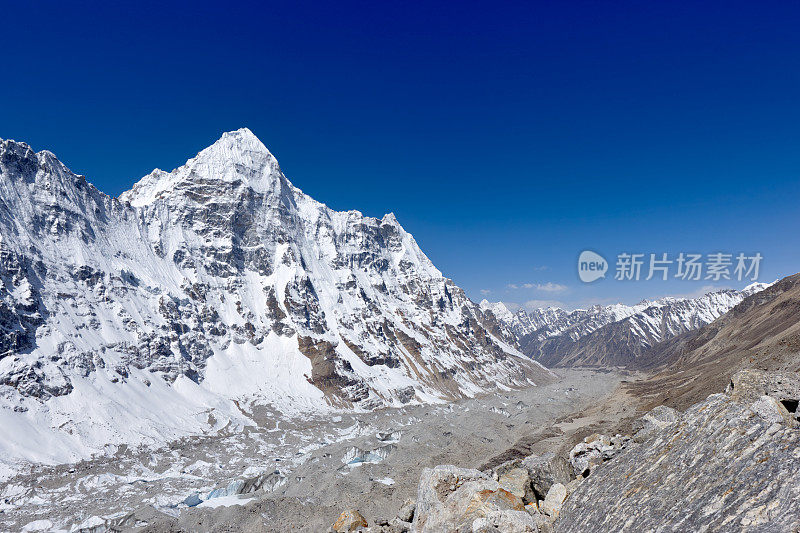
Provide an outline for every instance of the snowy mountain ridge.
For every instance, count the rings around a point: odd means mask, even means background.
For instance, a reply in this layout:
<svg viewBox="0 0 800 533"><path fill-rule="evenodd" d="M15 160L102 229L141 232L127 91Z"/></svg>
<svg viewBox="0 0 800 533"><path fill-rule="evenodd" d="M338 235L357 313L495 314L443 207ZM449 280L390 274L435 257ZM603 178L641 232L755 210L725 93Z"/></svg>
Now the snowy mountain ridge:
<svg viewBox="0 0 800 533"><path fill-rule="evenodd" d="M67 169L51 152L35 152L26 144L7 140L0 143L0 425L17 429L0 435L0 447L7 469L21 461L64 462L107 450L107 444L159 444L184 435L213 433L249 424L248 406L266 404L289 416L337 408L360 409L449 400L505 388L526 386L551 379L550 371L522 356L491 315L484 312L434 266L391 213L378 220L355 211L337 212L307 196L285 178L275 158L247 128L229 133L172 172L155 170L115 200Z"/></svg>
<svg viewBox="0 0 800 533"><path fill-rule="evenodd" d="M516 336L524 353L549 366L571 366L589 364L618 364L632 360L645 349L664 340L711 323L747 297L770 286L764 283L753 283L741 290L726 289L709 292L696 298L668 297L644 301L631 306L619 303L605 306L597 305L569 312L555 307L537 309L527 312L523 309L512 314L502 302L491 303L484 299L479 305L485 311L491 311L511 335Z"/></svg>

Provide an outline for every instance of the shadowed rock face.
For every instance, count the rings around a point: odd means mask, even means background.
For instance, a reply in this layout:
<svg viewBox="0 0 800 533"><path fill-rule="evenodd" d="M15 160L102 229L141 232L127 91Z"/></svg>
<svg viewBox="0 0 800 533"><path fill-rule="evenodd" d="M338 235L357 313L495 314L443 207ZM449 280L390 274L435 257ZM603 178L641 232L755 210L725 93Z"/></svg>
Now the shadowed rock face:
<svg viewBox="0 0 800 533"><path fill-rule="evenodd" d="M43 265L34 265L23 256L0 248L0 358L31 349L35 344L35 331L44 323L47 312L43 304L39 290L41 286L40 276L47 275Z"/></svg>
<svg viewBox="0 0 800 533"><path fill-rule="evenodd" d="M758 406L738 403L725 394L715 394L681 414L677 421L652 434L642 442L628 447L611 460L594 470L589 478L577 487L565 504L555 528L558 532L681 531L793 531L800 526L800 432L789 425L772 420Z"/></svg>

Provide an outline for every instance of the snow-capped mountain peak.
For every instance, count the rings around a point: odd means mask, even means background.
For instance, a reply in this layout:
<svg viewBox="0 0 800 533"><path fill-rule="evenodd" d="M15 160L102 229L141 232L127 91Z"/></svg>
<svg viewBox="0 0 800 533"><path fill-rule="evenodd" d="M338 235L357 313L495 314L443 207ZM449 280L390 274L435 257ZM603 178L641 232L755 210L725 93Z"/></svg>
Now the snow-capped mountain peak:
<svg viewBox="0 0 800 533"><path fill-rule="evenodd" d="M172 172L155 170L115 201L73 173L48 152L34 153L26 144L0 140L0 420L5 430L0 437L0 462L28 459L63 462L103 450L106 443L147 444L249 423L240 407L263 402L286 414L341 408L368 408L447 400L509 387L526 386L552 378L546 369L521 355L497 324L436 268L391 213L378 220L355 211L337 212L304 194L286 179L272 153L247 129L229 133ZM55 444L45 453L35 447L36 440ZM32 427L39 431L35 439L20 429Z"/></svg>
<svg viewBox="0 0 800 533"><path fill-rule="evenodd" d="M503 302L490 302L486 299L483 299L479 304L482 309L492 311L498 320L505 321L511 321L514 319L514 315Z"/></svg>
<svg viewBox="0 0 800 533"><path fill-rule="evenodd" d="M248 188L259 193L266 193L277 189L281 181L291 186L282 173L277 160L260 140L247 127L238 130L224 133L219 140L199 153L184 165L171 172L156 169L136 183L131 190L121 194L120 200L130 202L133 207L142 207L168 195L174 191L199 185L211 189L219 182L235 186Z"/></svg>

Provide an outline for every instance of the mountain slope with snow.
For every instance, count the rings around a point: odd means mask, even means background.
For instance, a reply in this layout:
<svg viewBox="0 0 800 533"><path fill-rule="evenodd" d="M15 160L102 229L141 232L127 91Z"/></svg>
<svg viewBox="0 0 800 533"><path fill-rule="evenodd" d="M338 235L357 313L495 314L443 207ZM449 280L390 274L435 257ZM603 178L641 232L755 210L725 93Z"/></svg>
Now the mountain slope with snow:
<svg viewBox="0 0 800 533"><path fill-rule="evenodd" d="M274 157L247 128L229 133L172 173L155 170L115 200L70 171L49 152L35 153L27 144L0 140L0 417L4 428L18 428L0 435L0 449L7 464L16 460L62 462L105 450L105 444L158 444L186 434L211 433L248 424L246 405L266 403L288 415L335 408L366 408L441 401L550 380L550 372L519 354L491 314L485 313L435 267L391 213L378 220L355 211L337 212L308 197L287 180Z"/></svg>
<svg viewBox="0 0 800 533"><path fill-rule="evenodd" d="M569 312L556 308L537 309L530 312L521 309L514 315L501 303L480 302L484 311L491 311L509 333L516 336L523 352L546 366L615 366L635 364L636 358L657 343L711 323L747 297L766 288L769 284L755 283L740 291L732 290L713 291L696 298L681 298L667 297L630 306L619 304L599 306Z"/></svg>

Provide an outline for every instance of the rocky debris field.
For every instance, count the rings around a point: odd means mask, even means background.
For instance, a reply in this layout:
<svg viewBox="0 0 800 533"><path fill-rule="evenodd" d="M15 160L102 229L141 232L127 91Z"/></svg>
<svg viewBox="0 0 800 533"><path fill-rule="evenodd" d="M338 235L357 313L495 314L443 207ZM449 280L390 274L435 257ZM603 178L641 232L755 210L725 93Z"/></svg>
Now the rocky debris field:
<svg viewBox="0 0 800 533"><path fill-rule="evenodd" d="M389 533L529 533L659 531L738 531L779 532L800 530L800 373L748 370L737 373L724 393L717 393L681 412L664 405L634 416L634 405L619 395L619 375L575 370L566 372L558 384L436 406L422 406L338 416L332 420L251 428L249 435L175 443L171 449L152 452L120 451L113 460L104 459L30 473L3 486L0 530L13 531L264 532L281 531ZM596 429L628 427L627 434L606 435Z"/></svg>
<svg viewBox="0 0 800 533"><path fill-rule="evenodd" d="M123 531L306 531L318 533L329 529L344 509L357 508L373 527L379 522L389 523L402 507L401 517L411 518L406 500L417 500L417 485L423 470L446 462L476 468L532 435L554 436L575 424L576 412L583 416L619 387L621 376L611 372L564 370L557 383L438 405L422 405L360 413L342 412L334 416L287 419L266 407L245 414L259 425L217 436L186 438L159 449L121 448L107 456L69 465L36 468L0 484L0 531L40 530ZM597 420L588 415L587 424Z"/></svg>
<svg viewBox="0 0 800 533"><path fill-rule="evenodd" d="M346 510L330 530L336 532L360 531L366 533L431 533L450 532L495 533L667 531L740 531L783 532L800 530L800 434L797 409L800 389L800 373L747 370L735 374L725 394L714 394L682 413L662 405L633 422L633 435L590 435L564 455L552 452L508 461L486 471L443 465L425 469L420 478L415 502L407 502L395 518L368 526L368 520L354 509Z"/></svg>

